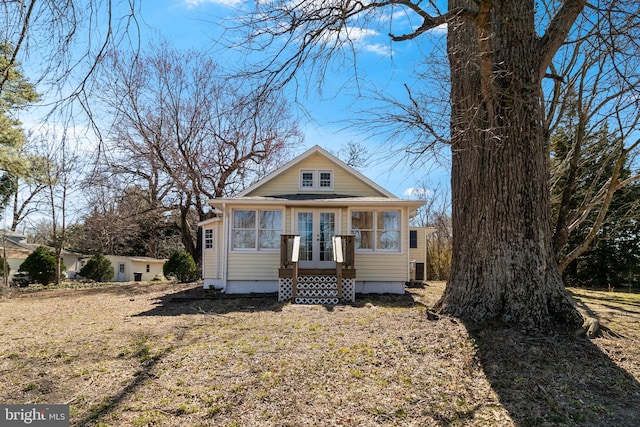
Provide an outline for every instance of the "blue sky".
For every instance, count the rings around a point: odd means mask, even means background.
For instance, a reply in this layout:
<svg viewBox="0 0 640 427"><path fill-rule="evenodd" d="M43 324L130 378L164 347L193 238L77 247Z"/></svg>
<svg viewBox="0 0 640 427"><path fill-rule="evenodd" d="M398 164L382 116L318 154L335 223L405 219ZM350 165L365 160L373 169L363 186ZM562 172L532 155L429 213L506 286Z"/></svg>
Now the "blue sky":
<svg viewBox="0 0 640 427"><path fill-rule="evenodd" d="M300 81L297 99L300 107L307 111L300 114L300 124L305 137L305 145L299 149L300 153L316 144L336 154L350 142L359 143L367 147L369 163L361 172L399 197L410 197L411 189L429 183L428 187L439 187L441 192L449 187L449 166L421 160L411 164L400 155L390 156L391 149L384 137L363 134L362 128L347 127L346 121L356 118L357 112L375 106L357 95L367 95L367 89L373 88L387 95L404 94L403 84L412 82L415 67L423 55L417 51L424 48L424 42L407 42L392 44L387 36L388 28L362 30L350 29L350 38L355 41L358 65L358 77L371 86L361 86L361 93L354 83L353 65L346 61L339 63L334 61L322 84L320 93L317 81ZM236 23L233 18L247 2L239 0L139 0L140 8L136 14L140 29L140 46L144 48L162 39L179 49L195 49L210 52L222 66L236 63L240 55L225 48L230 39L240 40L239 36L225 32L226 43L219 42L225 28ZM20 118L27 128L35 127L44 111L49 111L46 106L32 110ZM394 31L404 31L412 24L405 15L394 16ZM40 65L36 62L27 61L23 63L27 75L38 75ZM114 10L114 19L118 21L118 15L127 16L130 11ZM403 144L396 143L394 149L402 150ZM436 30L436 35L444 33Z"/></svg>
<svg viewBox="0 0 640 427"><path fill-rule="evenodd" d="M354 96L355 88L352 83L353 71L347 64L343 69L335 68L335 73L323 83L321 95L314 87L310 89L307 96L302 96L299 100L311 117L302 117L301 122L305 136L305 148L318 144L334 153L351 141L364 143L369 149L370 163L362 172L370 178L400 197L406 197L410 190L427 181L437 185L448 187L449 179L448 167L431 164L421 165L409 165L398 156L388 159L389 149L380 137L372 138L363 136L359 130L345 127L344 120L350 119L358 108L364 108ZM176 47L187 49L204 49L212 52L219 57L222 63L234 61L216 40L221 36L225 20L231 19L244 2L237 0L156 0L142 2L142 19L143 47L148 39L152 40L160 35ZM408 43L391 45L385 32L368 31L356 35L360 76L373 83L378 89L392 93L402 87L402 83L410 81L416 59L415 46Z"/></svg>

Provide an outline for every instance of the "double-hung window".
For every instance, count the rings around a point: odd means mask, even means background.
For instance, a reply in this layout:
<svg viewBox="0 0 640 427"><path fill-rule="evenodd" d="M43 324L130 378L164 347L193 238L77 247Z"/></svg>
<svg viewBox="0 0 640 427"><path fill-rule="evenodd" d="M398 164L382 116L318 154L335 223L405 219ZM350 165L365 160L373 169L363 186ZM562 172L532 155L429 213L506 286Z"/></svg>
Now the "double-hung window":
<svg viewBox="0 0 640 427"><path fill-rule="evenodd" d="M283 227L283 214L281 210L246 210L238 209L233 211L232 244L234 250L275 250L279 248L280 241L280 237Z"/></svg>
<svg viewBox="0 0 640 427"><path fill-rule="evenodd" d="M400 251L400 216L399 211L378 211L376 217L377 217L376 228L376 249L379 250Z"/></svg>
<svg viewBox="0 0 640 427"><path fill-rule="evenodd" d="M319 178L319 188L322 189L331 189L333 186L332 177L332 173L328 171L320 171L318 172Z"/></svg>
<svg viewBox="0 0 640 427"><path fill-rule="evenodd" d="M314 188L314 172L312 171L302 171L301 174L301 188L304 189L310 189Z"/></svg>
<svg viewBox="0 0 640 427"><path fill-rule="evenodd" d="M400 211L394 210L387 211L381 210L358 210L351 212L351 232L355 237L355 247L360 251L379 251L396 252L400 251L401 235Z"/></svg>

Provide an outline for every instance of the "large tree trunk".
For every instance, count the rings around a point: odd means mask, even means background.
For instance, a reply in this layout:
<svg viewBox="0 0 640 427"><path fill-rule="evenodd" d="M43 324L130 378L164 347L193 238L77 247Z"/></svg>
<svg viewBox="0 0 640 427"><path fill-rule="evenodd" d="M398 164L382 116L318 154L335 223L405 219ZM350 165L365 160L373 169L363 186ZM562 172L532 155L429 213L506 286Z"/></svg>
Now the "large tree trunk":
<svg viewBox="0 0 640 427"><path fill-rule="evenodd" d="M452 201L453 249L452 270L444 295L438 305L440 311L471 321L495 321L526 326L538 327L561 323L571 327L579 327L583 320L565 291L554 255L551 237L548 177L548 145L544 138L541 121L540 80L541 55L534 51L536 36L534 29L534 0L506 1L481 1L479 11L474 17L461 15L449 24L448 48L451 70ZM450 0L450 9L471 4L468 0Z"/></svg>

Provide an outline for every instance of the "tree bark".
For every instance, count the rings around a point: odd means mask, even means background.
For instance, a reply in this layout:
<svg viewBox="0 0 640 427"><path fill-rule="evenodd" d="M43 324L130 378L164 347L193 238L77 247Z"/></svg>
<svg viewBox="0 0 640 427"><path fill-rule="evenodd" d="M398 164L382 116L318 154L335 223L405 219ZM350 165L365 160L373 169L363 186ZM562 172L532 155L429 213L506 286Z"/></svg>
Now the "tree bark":
<svg viewBox="0 0 640 427"><path fill-rule="evenodd" d="M493 321L530 327L543 327L560 323L577 330L582 324L582 318L564 289L552 245L550 215L548 144L544 137L540 101L542 68L549 55L547 51L535 51L542 45L535 31L534 0L506 1L481 1L476 15L462 14L449 23L448 48L451 69L452 207L453 247L452 269L445 292L437 307L440 312L477 322ZM461 0L450 0L448 8L469 8L472 2ZM552 34L545 42L552 43Z"/></svg>

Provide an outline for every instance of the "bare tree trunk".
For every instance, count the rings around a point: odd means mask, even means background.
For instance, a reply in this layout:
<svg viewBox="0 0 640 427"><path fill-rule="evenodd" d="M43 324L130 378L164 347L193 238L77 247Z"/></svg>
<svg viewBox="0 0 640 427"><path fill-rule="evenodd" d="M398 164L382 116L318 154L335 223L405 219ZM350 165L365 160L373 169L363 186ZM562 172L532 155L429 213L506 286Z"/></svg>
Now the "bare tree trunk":
<svg viewBox="0 0 640 427"><path fill-rule="evenodd" d="M551 237L548 177L548 147L543 134L540 101L541 56L531 50L537 43L534 28L534 1L494 1L482 3L476 18L460 17L449 23L448 48L451 68L452 205L453 247L452 271L444 295L437 307L443 312L472 321L498 321L536 327L559 323L578 328L582 323L582 318L565 292L554 254ZM466 5L470 2L450 0L450 8Z"/></svg>

